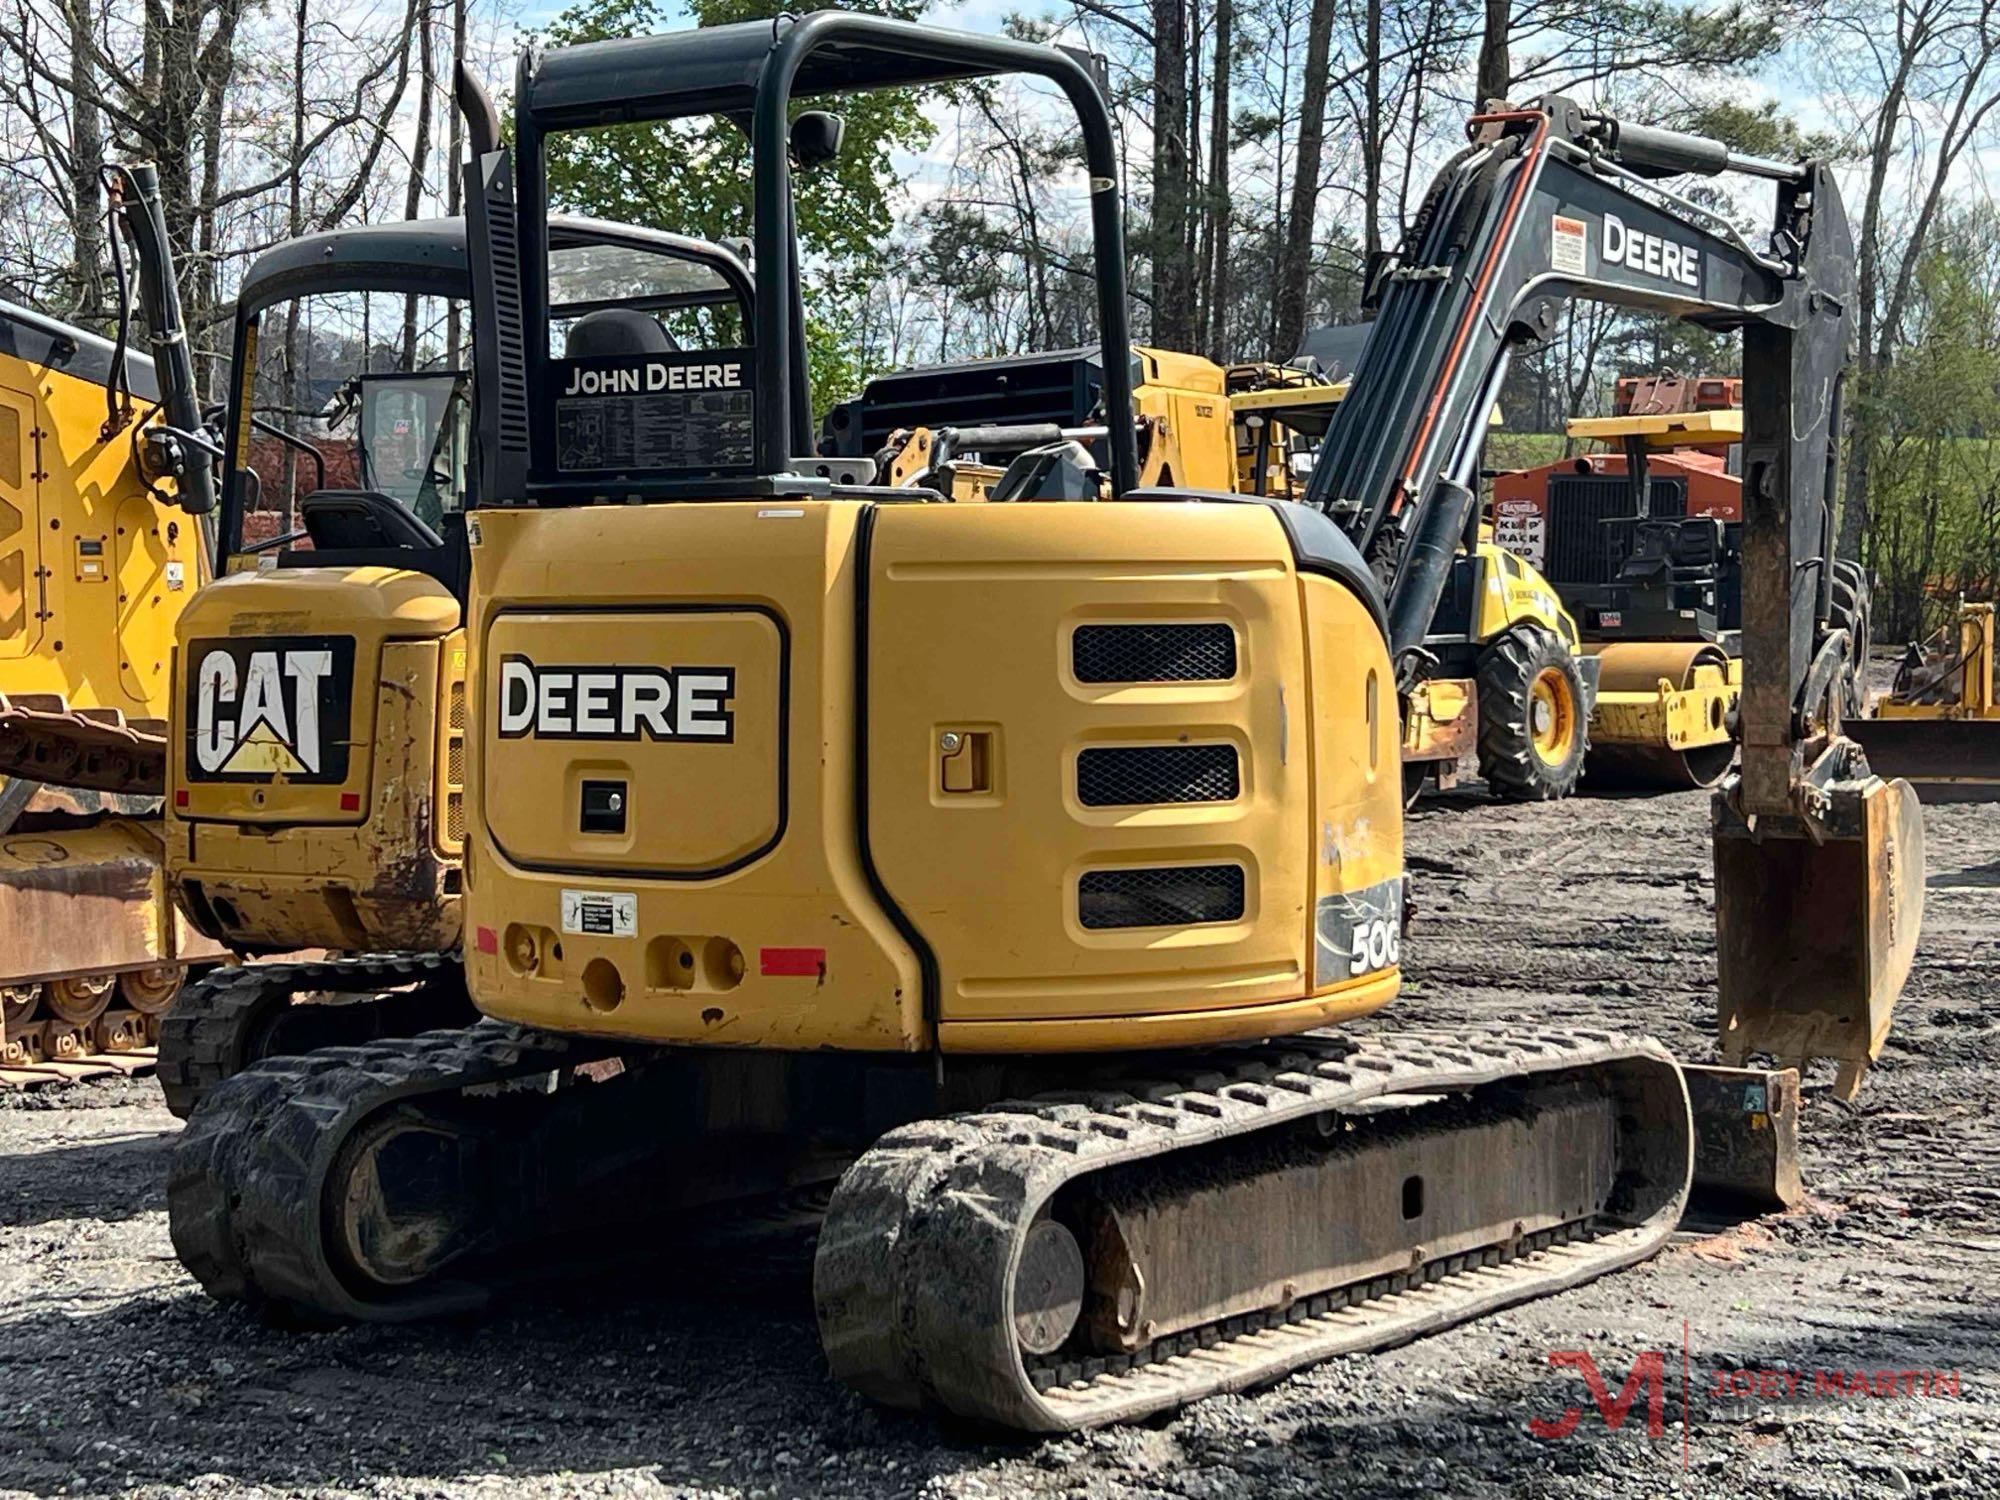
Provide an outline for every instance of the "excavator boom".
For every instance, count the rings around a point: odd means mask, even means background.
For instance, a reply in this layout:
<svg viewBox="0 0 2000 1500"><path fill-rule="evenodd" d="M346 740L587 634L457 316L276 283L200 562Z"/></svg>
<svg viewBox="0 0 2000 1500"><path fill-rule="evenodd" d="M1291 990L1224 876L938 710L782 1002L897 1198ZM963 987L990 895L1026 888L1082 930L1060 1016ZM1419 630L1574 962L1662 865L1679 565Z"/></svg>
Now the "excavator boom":
<svg viewBox="0 0 2000 1500"><path fill-rule="evenodd" d="M1406 690L1423 674L1422 639L1445 585L1452 556L1475 523L1477 439L1513 352L1549 337L1566 302L1582 300L1680 317L1714 330L1741 330L1743 345L1743 685L1738 728L1742 765L1715 793L1721 1044L1731 1062L1765 1051L1794 1064L1829 1055L1851 1089L1886 1037L1890 1008L1912 962L1921 907L1922 839L1913 791L1873 775L1840 721L1866 650L1836 609L1833 547L1842 387L1853 344L1854 245L1829 166L1741 156L1715 140L1621 123L1558 97L1474 117L1471 142L1432 183L1403 257L1378 275L1380 315L1306 492L1389 576L1391 646ZM1724 217L1659 184L1659 177L1726 173L1772 181L1777 199L1768 248L1755 248Z"/></svg>

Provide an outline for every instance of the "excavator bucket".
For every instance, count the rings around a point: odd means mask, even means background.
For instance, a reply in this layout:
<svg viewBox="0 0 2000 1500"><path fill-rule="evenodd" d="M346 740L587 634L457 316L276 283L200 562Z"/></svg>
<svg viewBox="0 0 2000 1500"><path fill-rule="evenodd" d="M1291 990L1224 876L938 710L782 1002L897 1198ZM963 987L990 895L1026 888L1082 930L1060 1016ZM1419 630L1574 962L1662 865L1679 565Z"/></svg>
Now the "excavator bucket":
<svg viewBox="0 0 2000 1500"><path fill-rule="evenodd" d="M1923 906L1924 848L1920 803L1910 782L1873 776L1826 787L1822 813L1812 820L1737 819L1719 802L1714 844L1719 978L1719 1041L1724 1062L1737 1067L1759 1052L1803 1073L1812 1057L1827 1057L1839 1065L1836 1094L1851 1099L1887 1036L1893 1007L1912 966Z"/></svg>
<svg viewBox="0 0 2000 1500"><path fill-rule="evenodd" d="M1870 764L1880 775L1908 779L1923 802L2000 802L2000 718L1952 718L1915 714L1848 720L1843 730L1863 747Z"/></svg>

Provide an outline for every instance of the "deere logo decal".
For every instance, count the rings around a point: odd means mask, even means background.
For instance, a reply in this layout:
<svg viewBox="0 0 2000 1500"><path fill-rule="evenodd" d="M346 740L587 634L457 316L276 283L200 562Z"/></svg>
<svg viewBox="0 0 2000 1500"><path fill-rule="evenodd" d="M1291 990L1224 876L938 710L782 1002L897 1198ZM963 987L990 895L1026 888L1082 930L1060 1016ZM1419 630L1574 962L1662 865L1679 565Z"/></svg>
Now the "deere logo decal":
<svg viewBox="0 0 2000 1500"><path fill-rule="evenodd" d="M541 666L521 654L501 658L499 688L499 733L502 738L683 741L733 742L733 713L729 706L735 691L736 669L722 666L578 665Z"/></svg>
<svg viewBox="0 0 2000 1500"><path fill-rule="evenodd" d="M190 780L286 780L309 783L338 783L347 777L354 642L348 637L205 640L192 643L186 765Z"/></svg>

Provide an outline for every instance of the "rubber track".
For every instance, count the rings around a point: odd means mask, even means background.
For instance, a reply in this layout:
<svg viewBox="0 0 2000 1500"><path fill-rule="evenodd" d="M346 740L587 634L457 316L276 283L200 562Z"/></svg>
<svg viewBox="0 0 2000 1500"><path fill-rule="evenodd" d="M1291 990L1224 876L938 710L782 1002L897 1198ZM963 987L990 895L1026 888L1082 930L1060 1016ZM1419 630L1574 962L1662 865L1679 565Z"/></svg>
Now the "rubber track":
<svg viewBox="0 0 2000 1500"><path fill-rule="evenodd" d="M313 1325L368 1321L402 1321L468 1310L484 1302L487 1290L475 1284L441 1280L389 1301L362 1300L344 1284L325 1255L325 1180L354 1127L400 1101L527 1078L618 1054L615 1044L534 1033L490 1020L468 1029L261 1061L216 1087L195 1112L175 1148L167 1180L170 1229L176 1253L208 1293L219 1300L243 1302L275 1319Z"/></svg>
<svg viewBox="0 0 2000 1500"><path fill-rule="evenodd" d="M822 1340L835 1373L867 1394L896 1406L941 1408L984 1422L1027 1431L1067 1430L1141 1418L1209 1395L1261 1384L1333 1355L1389 1346L1513 1303L1568 1287L1650 1256L1666 1242L1686 1200L1693 1144L1685 1090L1671 1057L1656 1043L1592 1030L1517 1033L1404 1033L1366 1041L1308 1034L1260 1050L1209 1053L1173 1076L1109 1085L1103 1093L1040 1100L912 1125L888 1134L849 1169L835 1193L819 1242L814 1287ZM1355 1304L1297 1306L1287 1321L1243 1320L1183 1342L1184 1352L1149 1361L1092 1361L1074 1383L1041 1392L1017 1352L1011 1318L1013 1265L1027 1228L1062 1185L1084 1174L1394 1094L1473 1087L1523 1075L1618 1063L1659 1071L1658 1126L1679 1130L1679 1141L1661 1141L1669 1167L1655 1187L1657 1204L1637 1227L1611 1227L1580 1243L1553 1242L1504 1265L1467 1264Z"/></svg>
<svg viewBox="0 0 2000 1500"><path fill-rule="evenodd" d="M273 1006L292 1004L298 994L316 992L366 995L413 984L454 980L463 988L462 963L456 954L391 954L307 963L255 963L218 969L186 987L161 1021L157 1070L169 1110L179 1118L187 1120L207 1092L255 1060L244 1057L244 1044ZM435 1006L435 994L419 991L406 995L387 995L364 1016L356 1003L354 1043L367 1042L426 1029L436 1022L399 1016L399 1010L427 1017ZM476 1015L468 999L467 1021Z"/></svg>

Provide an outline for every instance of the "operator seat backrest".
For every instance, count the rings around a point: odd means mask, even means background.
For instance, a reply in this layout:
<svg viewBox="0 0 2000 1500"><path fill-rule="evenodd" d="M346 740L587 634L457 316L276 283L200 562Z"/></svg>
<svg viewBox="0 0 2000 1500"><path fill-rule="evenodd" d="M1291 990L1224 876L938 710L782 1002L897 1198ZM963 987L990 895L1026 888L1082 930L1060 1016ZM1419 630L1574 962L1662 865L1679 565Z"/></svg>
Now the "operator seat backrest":
<svg viewBox="0 0 2000 1500"><path fill-rule="evenodd" d="M328 490L311 491L299 503L301 521L317 552L386 548L435 549L446 545L436 531L387 494L366 490Z"/></svg>
<svg viewBox="0 0 2000 1500"><path fill-rule="evenodd" d="M572 323L565 337L564 357L572 359L627 355L665 354L677 352L677 344L653 315L630 308L605 308L586 314Z"/></svg>

